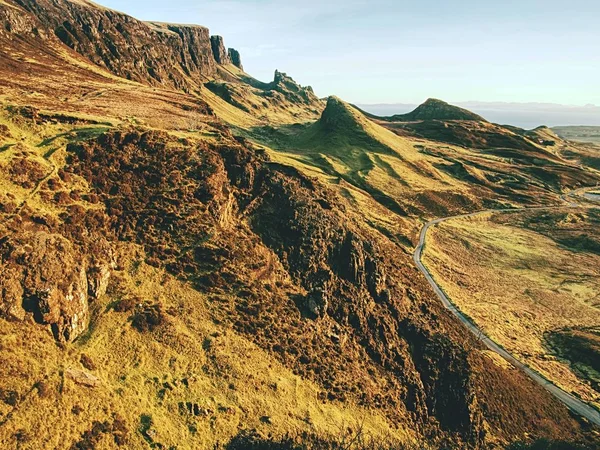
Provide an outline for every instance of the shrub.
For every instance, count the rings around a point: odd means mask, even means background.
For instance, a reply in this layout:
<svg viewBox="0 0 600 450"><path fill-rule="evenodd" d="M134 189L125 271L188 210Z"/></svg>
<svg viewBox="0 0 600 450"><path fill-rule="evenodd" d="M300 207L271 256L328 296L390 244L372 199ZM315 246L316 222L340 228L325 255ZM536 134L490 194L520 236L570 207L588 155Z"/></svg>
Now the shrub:
<svg viewBox="0 0 600 450"><path fill-rule="evenodd" d="M166 316L159 304L144 304L138 308L132 317L132 326L141 332L152 332L158 327L166 322Z"/></svg>

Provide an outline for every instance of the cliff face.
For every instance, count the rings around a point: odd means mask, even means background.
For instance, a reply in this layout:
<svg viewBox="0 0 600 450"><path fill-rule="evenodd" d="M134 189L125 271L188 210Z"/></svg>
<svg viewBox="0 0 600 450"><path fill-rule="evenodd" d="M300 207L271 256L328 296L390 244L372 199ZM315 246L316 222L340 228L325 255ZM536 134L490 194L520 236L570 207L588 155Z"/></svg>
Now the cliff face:
<svg viewBox="0 0 600 450"><path fill-rule="evenodd" d="M304 103L308 104L313 103L317 103L319 100L315 94L311 86L302 86L297 83L289 76L285 73L275 70L274 81L270 83L270 90L279 92L285 96L287 100L296 103Z"/></svg>
<svg viewBox="0 0 600 450"><path fill-rule="evenodd" d="M14 0L14 3L35 16L39 22L38 32L48 35L54 35L65 44L92 62L123 78L151 85L158 85L184 90L196 89L217 74L217 64L229 64L230 60L221 37L211 37L208 29L202 26L169 24L156 22L146 23L121 13L88 3L63 0ZM23 17L11 31L17 33L30 19Z"/></svg>
<svg viewBox="0 0 600 450"><path fill-rule="evenodd" d="M243 66L241 61L241 57L240 53L236 50L232 48L229 48L228 51L229 58L232 64L239 68L239 69L243 70Z"/></svg>
<svg viewBox="0 0 600 450"><path fill-rule="evenodd" d="M229 56L224 44L223 37L215 35L210 37L211 46L215 61L219 64L227 64L231 63Z"/></svg>

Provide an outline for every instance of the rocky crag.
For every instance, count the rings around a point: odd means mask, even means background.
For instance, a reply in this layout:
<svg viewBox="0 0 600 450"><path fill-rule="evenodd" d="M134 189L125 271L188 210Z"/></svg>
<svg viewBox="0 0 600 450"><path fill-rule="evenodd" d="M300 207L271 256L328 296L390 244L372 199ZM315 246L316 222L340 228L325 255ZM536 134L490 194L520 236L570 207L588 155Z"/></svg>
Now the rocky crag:
<svg viewBox="0 0 600 450"><path fill-rule="evenodd" d="M203 83L217 74L217 66L231 63L220 36L210 36L209 30L203 26L169 24L154 22L145 23L124 14L86 2L75 2L64 0L46 0L38 1L20 0L15 3L35 17L37 32L42 36L55 35L60 41L95 64L123 78L149 84L188 90L198 88ZM29 18L19 18L16 22L23 22ZM13 28L13 33L20 28Z"/></svg>

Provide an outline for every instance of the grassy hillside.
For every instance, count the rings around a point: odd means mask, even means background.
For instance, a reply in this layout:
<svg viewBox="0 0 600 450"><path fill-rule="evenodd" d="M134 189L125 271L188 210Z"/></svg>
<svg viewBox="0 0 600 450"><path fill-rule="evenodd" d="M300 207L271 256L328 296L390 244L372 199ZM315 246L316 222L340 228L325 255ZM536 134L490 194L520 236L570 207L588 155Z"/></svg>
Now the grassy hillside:
<svg viewBox="0 0 600 450"><path fill-rule="evenodd" d="M591 444L598 436L542 388L486 350L442 306L412 262L410 254L424 219L488 207L559 203L561 191L598 182L598 174L563 158L562 150L577 148L557 139L553 147L529 135L471 120L467 139L455 144L386 128L335 97L324 103L281 71L272 82L260 83L231 64L210 64L202 77L181 80L193 51L160 53L160 68L129 59L111 70L110 41L71 49L59 39L67 14L36 19L11 0L10 10L0 4L0 62L4 76L0 78L0 342L4 363L0 369L0 448L253 448L311 445L315 448L501 448L513 442L546 438ZM72 38L94 43L93 23L98 17L143 44L145 57L181 41L171 33L145 35L149 26L90 4L80 17L61 1L20 2L39 14L68 8ZM499 142L481 137L480 127L515 144L470 146L469 142ZM165 71L164 55L175 58L179 68L174 78L156 79ZM135 82L118 77L128 66L135 68Z"/></svg>
<svg viewBox="0 0 600 450"><path fill-rule="evenodd" d="M585 333L578 334L580 341L561 337L573 330L599 327L598 270L600 266L599 242L595 230L598 224L598 214L594 211L562 210L564 211L503 214L446 222L432 229L428 238L424 261L451 299L493 339L529 365L568 391L576 392L579 396L600 406L597 374L591 369L579 379L582 373L569 365L565 345L575 346L585 341ZM558 354L553 351L552 347L561 349ZM554 343L551 347L547 342L548 338ZM574 363L584 364L574 358Z"/></svg>
<svg viewBox="0 0 600 450"><path fill-rule="evenodd" d="M397 242L410 247L414 245L422 217L438 217L456 213L481 209L558 202L561 190L596 184L598 177L596 173L581 170L557 154L558 149L568 145L543 130L532 132L506 129L486 122L438 122L441 128L462 127L466 134L451 144L429 140L411 134L403 135L392 124L370 120L358 110L339 99L332 97L319 120L312 125L300 124L281 126L255 127L249 131L237 130L241 134L267 150L273 159L296 167L308 174L318 177L357 205L376 227L397 238ZM483 148L472 143L485 138ZM553 146L545 145L553 137Z"/></svg>

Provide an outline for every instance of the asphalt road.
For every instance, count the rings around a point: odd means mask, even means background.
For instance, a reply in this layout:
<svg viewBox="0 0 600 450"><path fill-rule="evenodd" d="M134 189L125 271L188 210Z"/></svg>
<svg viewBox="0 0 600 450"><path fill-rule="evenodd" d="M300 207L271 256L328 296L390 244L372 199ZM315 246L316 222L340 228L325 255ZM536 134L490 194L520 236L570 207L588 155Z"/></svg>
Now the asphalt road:
<svg viewBox="0 0 600 450"><path fill-rule="evenodd" d="M461 218L471 217L487 213L504 211L502 212L515 211L514 210L488 210L467 214L452 216L433 220L425 224L421 231L418 245L413 255L413 259L417 267L423 274L445 307L464 324L466 328L478 338L488 349L497 353L514 366L526 373L530 378L543 387L553 395L572 411L600 427L600 413L586 403L555 385L527 366L519 361L508 352L485 335L482 330L469 321L454 305L433 278L421 260L422 255L425 244L427 232L430 227L445 221ZM585 190L580 190L560 197L569 207L576 207L581 206L569 198L573 195L577 195ZM517 209L522 210L552 209L552 207L534 207Z"/></svg>

